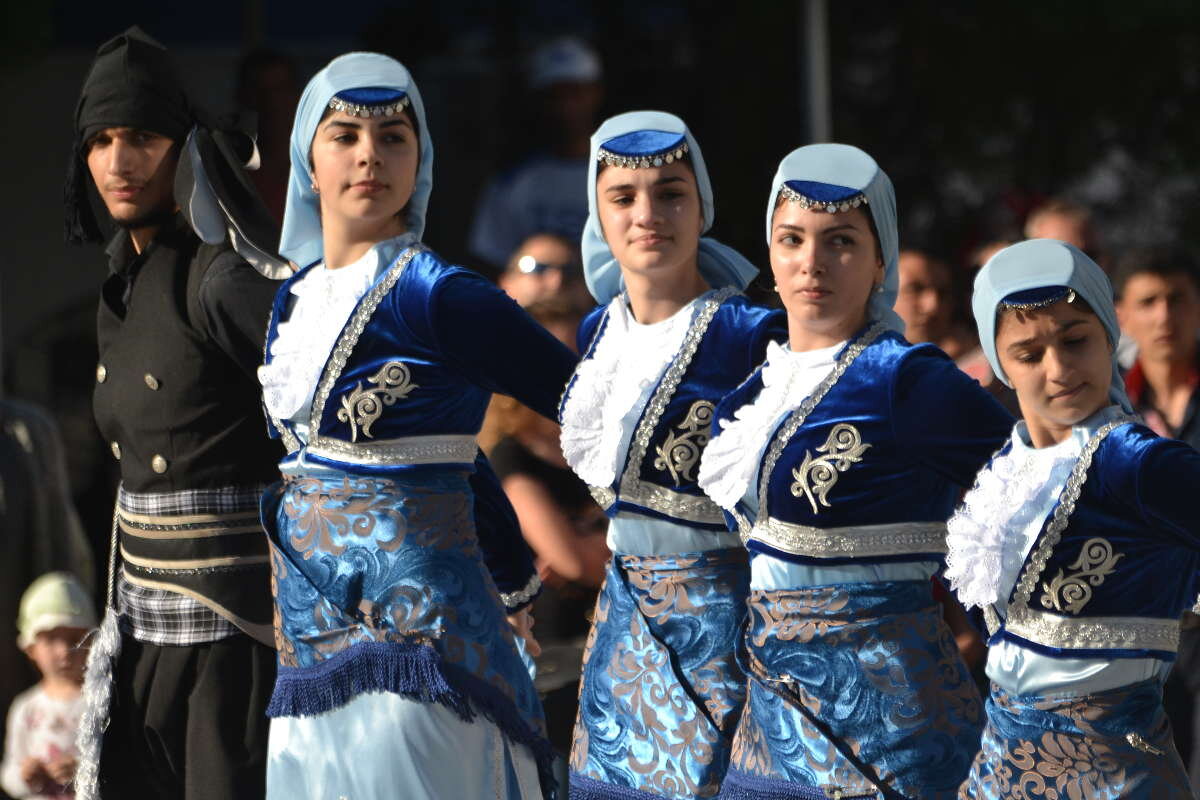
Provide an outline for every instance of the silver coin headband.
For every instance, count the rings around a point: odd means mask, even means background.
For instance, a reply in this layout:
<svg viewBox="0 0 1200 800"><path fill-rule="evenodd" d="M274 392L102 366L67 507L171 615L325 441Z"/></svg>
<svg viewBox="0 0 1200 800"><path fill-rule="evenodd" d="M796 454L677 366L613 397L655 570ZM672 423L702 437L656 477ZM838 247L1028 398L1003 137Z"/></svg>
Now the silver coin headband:
<svg viewBox="0 0 1200 800"><path fill-rule="evenodd" d="M328 106L332 110L346 113L352 116L368 118L372 117L389 116L400 113L409 105L409 100L406 94L393 102L381 105L364 105L350 102L335 96L329 101Z"/></svg>
<svg viewBox="0 0 1200 800"><path fill-rule="evenodd" d="M597 149L597 160L608 166L613 166L637 169L637 168L658 167L681 159L689 150L688 144L684 142L677 147L662 153L642 156L626 156L611 152L601 147Z"/></svg>
<svg viewBox="0 0 1200 800"><path fill-rule="evenodd" d="M868 199L861 193L837 202L828 202L815 200L797 192L791 188L786 183L781 185L780 194L785 200L798 203L802 209L811 209L830 213L843 212L868 204Z"/></svg>
<svg viewBox="0 0 1200 800"><path fill-rule="evenodd" d="M1029 302L1012 302L1005 300L1000 301L1004 307L1022 311L1029 311L1047 307L1061 300L1065 299L1067 303L1073 303L1076 298L1076 294L1074 290L1068 287L1065 295L1049 296L1051 297Z"/></svg>

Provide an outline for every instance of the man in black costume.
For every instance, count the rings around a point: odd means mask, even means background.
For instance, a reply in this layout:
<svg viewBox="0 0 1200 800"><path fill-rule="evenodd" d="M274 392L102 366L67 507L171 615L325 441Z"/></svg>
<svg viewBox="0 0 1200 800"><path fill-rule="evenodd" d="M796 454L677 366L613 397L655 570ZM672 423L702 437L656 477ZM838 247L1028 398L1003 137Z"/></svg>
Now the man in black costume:
<svg viewBox="0 0 1200 800"><path fill-rule="evenodd" d="M279 453L267 437L256 378L268 316L283 265L253 247L254 241L272 241L266 228L248 234L265 215L236 162L253 160L253 139L225 131L189 102L165 48L135 27L99 47L75 112L76 140L66 194L68 239L78 242L101 242L106 228L116 226L107 248L111 273L103 285L98 314L99 355L94 396L95 418L122 472L114 521L108 610L89 661L77 794L82 798L261 798L265 795L266 707L275 677L269 568L265 536L258 522L258 501L265 484L274 478Z"/></svg>

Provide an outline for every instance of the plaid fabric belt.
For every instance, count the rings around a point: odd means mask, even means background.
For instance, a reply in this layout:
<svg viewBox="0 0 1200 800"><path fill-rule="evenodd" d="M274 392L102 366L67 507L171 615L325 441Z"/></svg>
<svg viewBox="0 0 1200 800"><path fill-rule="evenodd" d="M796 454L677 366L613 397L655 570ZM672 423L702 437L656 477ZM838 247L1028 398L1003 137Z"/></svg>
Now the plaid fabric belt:
<svg viewBox="0 0 1200 800"><path fill-rule="evenodd" d="M139 494L119 491L117 520L121 566L118 589L125 623L135 638L151 643L185 645L216 641L240 630L267 644L273 644L267 542L258 518L258 503L264 487L233 487L168 493Z"/></svg>

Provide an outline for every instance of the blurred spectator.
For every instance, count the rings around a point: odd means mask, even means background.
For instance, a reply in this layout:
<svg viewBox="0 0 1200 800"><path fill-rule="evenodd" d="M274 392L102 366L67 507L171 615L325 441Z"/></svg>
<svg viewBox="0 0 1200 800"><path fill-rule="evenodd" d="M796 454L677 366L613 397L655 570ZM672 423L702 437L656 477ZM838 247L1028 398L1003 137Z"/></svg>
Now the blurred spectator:
<svg viewBox="0 0 1200 800"><path fill-rule="evenodd" d="M488 455L517 514L524 536L536 553L538 569L546 588L533 605L536 635L544 650L538 659L538 689L543 692L550 740L564 754L569 751L577 704L579 669L591 611L610 555L605 542L606 518L592 498L586 485L567 467L559 446L559 427L507 397L496 396L489 413L495 415L503 436ZM572 347L582 312L560 298L533 305L529 312L561 340Z"/></svg>
<svg viewBox="0 0 1200 800"><path fill-rule="evenodd" d="M528 237L539 232L554 233L578 242L587 216L586 182L590 134L595 126L603 95L600 60L593 50L577 38L563 36L536 49L529 65L529 86L536 96L539 120L531 128L530 143L538 152L521 164L492 180L482 193L468 242L472 253L497 270L501 270L510 254Z"/></svg>
<svg viewBox="0 0 1200 800"><path fill-rule="evenodd" d="M976 247L972 250L968 259L969 267L966 284L966 297L968 301L972 290L974 277L994 254L1016 242L1009 239L999 239L988 241Z"/></svg>
<svg viewBox="0 0 1200 800"><path fill-rule="evenodd" d="M950 356L962 370L986 387L994 383L1001 386L994 378L974 332L962 312L952 270L946 262L924 251L912 249L901 251L899 258L899 288L894 308L905 324L905 336L912 343L930 342L936 345ZM978 631L972 626L960 604L935 581L935 595L943 605L943 617L953 633L961 655L976 678L981 673L986 655L986 646Z"/></svg>
<svg viewBox="0 0 1200 800"><path fill-rule="evenodd" d="M935 344L954 360L962 370L986 386L991 380L991 372L974 331L965 321L954 292L953 274L947 263L931 254L916 250L903 250L899 257L899 286L895 309L906 325L905 336L913 343L929 342Z"/></svg>
<svg viewBox="0 0 1200 800"><path fill-rule="evenodd" d="M1182 439L1200 449L1200 359L1198 355L1197 337L1200 333L1200 271L1191 255L1179 249L1138 250L1124 254L1115 264L1113 279L1118 319L1122 329L1137 345L1137 357L1126 376L1127 392L1148 425L1160 435Z"/></svg>
<svg viewBox="0 0 1200 800"><path fill-rule="evenodd" d="M0 708L7 708L14 698L37 678L27 657L9 643L18 640L18 606L22 589L40 575L55 570L67 570L82 576L89 589L93 589L95 572L91 547L86 539L72 505L66 475L63 448L53 421L36 407L0 397Z"/></svg>
<svg viewBox="0 0 1200 800"><path fill-rule="evenodd" d="M1123 254L1114 264L1113 281L1118 319L1123 332L1136 344L1136 359L1125 376L1126 390L1137 412L1141 414L1147 425L1161 435L1180 439L1200 449L1200 320L1200 268L1190 254L1176 247L1153 250L1137 250ZM1177 749L1188 766L1194 791L1200 788L1200 616L1184 614L1178 657L1164 689L1164 704L1174 730Z"/></svg>
<svg viewBox="0 0 1200 800"><path fill-rule="evenodd" d="M55 572L41 576L30 585L21 598L19 614L19 645L40 673L41 679L36 685L17 696L9 709L3 762L0 766L0 782L6 792L16 798L67 798L75 796L68 786L74 779L78 753L74 739L83 709L81 690L87 651L80 643L97 622L95 611L87 590L69 573Z"/></svg>
<svg viewBox="0 0 1200 800"><path fill-rule="evenodd" d="M295 62L289 56L274 50L261 48L250 51L242 58L238 70L235 100L239 109L257 113L257 143L261 159L261 167L248 173L260 196L277 222L282 222L290 164L288 147L291 129L300 95L299 75Z"/></svg>
<svg viewBox="0 0 1200 800"><path fill-rule="evenodd" d="M1024 233L1026 239L1043 238L1057 239L1073 245L1096 259L1094 232L1092 228L1090 210L1079 204L1061 197L1056 197L1048 200L1033 209L1025 220Z"/></svg>
<svg viewBox="0 0 1200 800"><path fill-rule="evenodd" d="M899 284L895 310L905 323L905 335L911 343L931 342L948 354L960 369L988 389L1014 416L1019 412L1014 392L995 378L979 345L978 338L966 309L964 297L956 287L953 272L945 261L919 250L903 250L899 259Z"/></svg>
<svg viewBox="0 0 1200 800"><path fill-rule="evenodd" d="M523 308L556 297L581 310L591 306L590 298L581 278L577 245L556 234L538 233L526 239L512 255L498 281L499 286Z"/></svg>

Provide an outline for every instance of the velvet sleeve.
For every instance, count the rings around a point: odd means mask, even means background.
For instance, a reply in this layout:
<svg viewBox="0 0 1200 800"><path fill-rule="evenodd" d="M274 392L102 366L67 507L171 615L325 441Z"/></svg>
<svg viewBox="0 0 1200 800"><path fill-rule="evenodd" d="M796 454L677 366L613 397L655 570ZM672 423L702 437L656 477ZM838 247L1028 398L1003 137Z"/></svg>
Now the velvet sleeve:
<svg viewBox="0 0 1200 800"><path fill-rule="evenodd" d="M429 322L439 349L446 360L473 382L491 391L511 396L546 417L556 419L557 405L564 388L576 365L576 356L505 294L484 278L464 270L456 270L437 284L432 295Z"/></svg>
<svg viewBox="0 0 1200 800"><path fill-rule="evenodd" d="M1200 488L1200 452L1185 443L1170 439L1156 439L1145 448L1134 473L1138 505L1149 531L1168 540L1172 545L1200 551L1200 512L1197 508L1197 492Z"/></svg>
<svg viewBox="0 0 1200 800"><path fill-rule="evenodd" d="M969 488L980 470L1007 439L1012 429L1013 419L976 381L965 374L946 356L932 346L913 348L897 371L892 388L892 423L897 442L902 449L930 469L960 487Z"/></svg>
<svg viewBox="0 0 1200 800"><path fill-rule="evenodd" d="M201 324L208 335L245 373L256 380L256 370L263 360L263 350L270 311L280 282L264 277L231 250L218 255L201 278L198 295Z"/></svg>
<svg viewBox="0 0 1200 800"><path fill-rule="evenodd" d="M582 356L587 353L597 332L600 323L604 316L605 306L598 306L587 314L580 324L577 333L577 352Z"/></svg>
<svg viewBox="0 0 1200 800"><path fill-rule="evenodd" d="M756 324L747 338L747 364L746 375L765 362L768 343L774 341L782 343L789 339L786 313L781 310L770 310Z"/></svg>
<svg viewBox="0 0 1200 800"><path fill-rule="evenodd" d="M530 604L540 592L540 582L537 577L532 550L524 540L515 511L504 492L498 477L481 450L475 458L475 471L469 479L474 496L474 512L477 536L484 562L500 593L508 613L513 613Z"/></svg>

